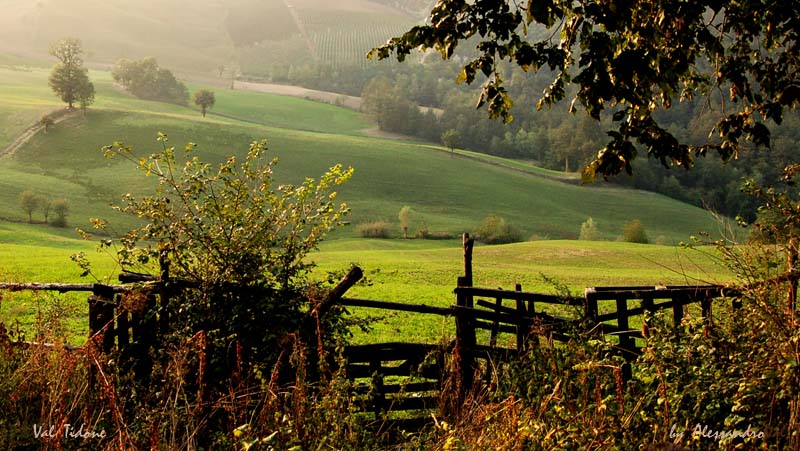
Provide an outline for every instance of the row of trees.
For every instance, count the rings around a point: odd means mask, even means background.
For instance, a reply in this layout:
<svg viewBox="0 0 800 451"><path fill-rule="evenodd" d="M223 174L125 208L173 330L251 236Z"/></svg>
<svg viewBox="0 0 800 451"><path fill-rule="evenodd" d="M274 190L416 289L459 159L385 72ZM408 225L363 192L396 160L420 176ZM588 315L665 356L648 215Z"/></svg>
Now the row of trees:
<svg viewBox="0 0 800 451"><path fill-rule="evenodd" d="M19 199L19 203L21 208L28 216L29 223L33 223L33 214L39 210L42 214L44 219L44 223L53 225L59 227L66 227L67 223L67 215L69 211L69 206L68 201L64 198L52 199L29 190L21 192Z"/></svg>

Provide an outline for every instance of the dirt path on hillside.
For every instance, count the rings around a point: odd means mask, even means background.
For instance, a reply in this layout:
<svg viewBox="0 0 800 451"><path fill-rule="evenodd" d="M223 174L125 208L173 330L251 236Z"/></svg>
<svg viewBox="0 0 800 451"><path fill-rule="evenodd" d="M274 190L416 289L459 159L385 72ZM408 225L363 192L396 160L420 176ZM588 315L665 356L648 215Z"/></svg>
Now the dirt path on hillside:
<svg viewBox="0 0 800 451"><path fill-rule="evenodd" d="M3 149L0 150L0 158L3 158L11 156L21 147L25 144L44 127L37 121L22 133L13 141ZM53 119L55 124L59 123L65 120L75 116L80 113L77 109L70 110L64 109L58 109L48 113Z"/></svg>

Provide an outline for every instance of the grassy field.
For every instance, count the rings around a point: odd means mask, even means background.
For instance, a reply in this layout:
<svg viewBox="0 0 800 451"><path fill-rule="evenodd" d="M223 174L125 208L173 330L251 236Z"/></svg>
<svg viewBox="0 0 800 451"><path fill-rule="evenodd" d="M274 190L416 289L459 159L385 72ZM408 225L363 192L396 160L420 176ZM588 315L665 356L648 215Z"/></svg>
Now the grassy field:
<svg viewBox="0 0 800 451"><path fill-rule="evenodd" d="M511 289L519 282L525 291L557 293L554 281L567 287L573 294L581 295L584 288L592 286L722 283L730 281L730 275L704 252L674 247L605 242L559 241L539 241L499 246L477 246L474 253L474 280L476 286ZM330 272L346 270L353 263L364 269L369 284L356 286L347 295L352 297L432 305L446 307L456 302L452 292L458 276L463 274L461 243L450 241L337 239L326 242L309 258L317 264L312 277L323 279ZM94 272L102 281L113 282L119 270L107 254L97 252L93 243L47 234L46 226L32 227L21 224L1 224L0 239L4 243L0 250L0 277L5 281L69 282L92 283L96 279L79 277L80 269L70 259L70 255L83 251L93 263ZM0 320L9 323L16 321L27 331L32 331L41 313L59 312L67 326L64 330L65 338L74 343L81 343L88 331L86 294L32 295L28 293L7 293L0 305ZM358 342L372 342L405 340L435 342L445 333L453 333L453 319L396 312L388 313L365 309L350 309L357 316L383 316L375 322L371 334L355 336ZM569 315L573 312L550 310L553 314Z"/></svg>
<svg viewBox="0 0 800 451"><path fill-rule="evenodd" d="M143 178L124 161L103 159L100 148L118 140L134 146L142 156L158 150L156 132L165 131L178 148L190 141L199 143L197 154L212 162L243 154L252 140L268 138L271 154L281 158L275 176L278 183L294 182L320 174L335 163L351 164L357 171L340 195L352 207L351 226L335 233L313 258L319 262L318 278L326 271L346 269L352 261L365 267L375 284L354 289L353 296L444 305L452 303L452 288L461 269L458 241L359 240L355 224L381 219L395 224L395 238L401 235L396 214L405 204L412 208L411 233L422 227L457 235L474 229L486 215L499 214L530 236L553 238L577 237L582 222L593 216L603 238L614 241L627 221L638 217L652 238L672 245L702 230L714 231L718 225L703 211L660 195L604 186L579 186L573 180L559 181L560 173L542 173L528 164L458 152L453 154L440 147L420 143L369 138L360 132L369 125L357 113L338 107L267 94L218 90L214 113L203 119L195 108L136 100L114 86L107 72L91 72L98 99L86 116L78 114L37 135L14 153L0 158L0 276L7 281L78 281L79 270L68 257L82 251L96 261L97 275L115 277L117 270L110 259L94 252L92 244L77 240L73 227L87 227L89 217L108 217L119 234L136 225L137 219L116 214L109 206L125 193L148 194L154 180ZM724 280L724 274L704 261L695 266L690 255L675 247L634 245L612 242L538 241L498 247L477 247L475 277L476 285L511 288L516 282L532 292L551 289L541 274L554 278L579 293L585 286L602 285L674 283ZM47 86L47 69L9 64L0 67L0 136L7 144L45 112L60 107ZM29 331L42 309L62 313L70 325L65 332L73 342L85 336L86 299L66 296L39 297L14 293L2 302L2 319L18 319ZM67 229L40 224L25 224L27 216L18 205L18 196L26 189L50 198L66 197L70 206ZM374 339L420 336L429 341L438 339L443 326L395 315L377 324ZM398 331L401 325L412 325L412 329ZM33 220L43 222L40 211Z"/></svg>

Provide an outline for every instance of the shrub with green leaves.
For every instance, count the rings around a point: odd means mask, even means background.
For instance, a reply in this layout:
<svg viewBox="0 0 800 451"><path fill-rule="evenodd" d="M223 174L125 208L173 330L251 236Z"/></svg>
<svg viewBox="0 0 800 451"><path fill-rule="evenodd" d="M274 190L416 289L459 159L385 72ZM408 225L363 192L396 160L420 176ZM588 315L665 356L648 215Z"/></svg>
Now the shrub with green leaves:
<svg viewBox="0 0 800 451"><path fill-rule="evenodd" d="M225 401L235 389L257 396L271 383L277 387L300 379L309 383L318 380L328 362L325 357L344 337L346 330L341 308L332 307L321 314L316 308L327 292L323 283L310 280L308 275L313 263L306 257L330 231L340 226L349 210L345 203L337 203L337 189L351 177L354 169L335 165L317 179L307 177L299 184L276 184L273 175L278 159L268 159L266 141L253 142L243 158L232 156L216 166L202 161L194 152L196 145L190 142L181 151L169 145L165 134L159 134L160 151L139 158L131 147L119 142L103 148L106 157L122 157L132 162L145 176L157 178L155 194L144 197L126 194L117 210L143 219L145 224L116 239L102 239L99 246L113 253L123 270L159 274L170 301L157 305L159 318L169 318L169 328L153 352L153 373L173 382L181 393L181 411L163 412L164 391L135 388L136 396L127 396L121 403L127 412L146 412L164 421L178 421L190 436L196 426L205 445L215 441L207 434L226 427L230 413L217 407L200 416L201 405L232 404L238 409L250 409L249 401ZM147 442L147 424L137 426L139 446ZM102 230L109 225L104 221L95 219L95 226ZM75 260L86 266L85 259L76 255ZM317 352L304 352L311 344Z"/></svg>
<svg viewBox="0 0 800 451"><path fill-rule="evenodd" d="M411 221L411 215L412 211L409 206L403 206L398 214L398 218L400 222L401 229L403 230L403 237L408 239L408 231L410 227Z"/></svg>
<svg viewBox="0 0 800 451"><path fill-rule="evenodd" d="M52 225L59 227L67 227L67 217L69 210L69 205L68 201L64 198L60 198L51 202L51 208L56 217L52 221Z"/></svg>
<svg viewBox="0 0 800 451"><path fill-rule="evenodd" d="M230 346L240 346L246 362L268 366L275 362L282 350L278 343L287 336L303 329L316 289L306 276L313 265L306 257L331 230L343 224L342 219L349 211L345 203L337 204L335 189L349 179L354 170L335 165L318 179L307 178L299 185L274 183L273 173L278 159L266 159L266 141L253 142L243 160L233 156L215 167L194 155L195 144L189 143L181 151L169 146L166 135L159 133L160 151L144 158L136 157L131 147L119 142L104 148L105 155L127 158L146 176L157 177L158 183L155 194L138 198L128 193L117 210L143 219L147 225L127 232L115 245L110 239L101 242L104 247L116 246L116 255L122 268L138 272L150 272L168 269L170 278L198 289L181 291L171 299L169 316L173 329L183 337L205 330L209 338L209 363L221 380L229 369ZM101 229L106 223L97 221Z"/></svg>
<svg viewBox="0 0 800 451"><path fill-rule="evenodd" d="M639 219L635 219L626 223L623 231L622 240L626 242L633 243L646 244L650 242L644 226Z"/></svg>
<svg viewBox="0 0 800 451"><path fill-rule="evenodd" d="M518 242L522 241L522 235L521 231L509 223L502 217L495 215L490 215L484 219L481 225L475 231L476 239L486 244L504 244Z"/></svg>
<svg viewBox="0 0 800 451"><path fill-rule="evenodd" d="M599 239L599 232L595 223L593 219L590 216L581 226L579 237L580 240L585 240L590 241Z"/></svg>

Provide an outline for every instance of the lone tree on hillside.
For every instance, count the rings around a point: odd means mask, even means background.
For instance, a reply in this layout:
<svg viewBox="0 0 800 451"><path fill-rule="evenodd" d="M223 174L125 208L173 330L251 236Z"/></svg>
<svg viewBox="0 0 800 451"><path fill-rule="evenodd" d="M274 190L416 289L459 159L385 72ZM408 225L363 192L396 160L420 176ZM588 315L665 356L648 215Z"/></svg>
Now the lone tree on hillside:
<svg viewBox="0 0 800 451"><path fill-rule="evenodd" d="M88 77L88 70L83 65L82 55L83 51L80 40L73 38L66 38L51 45L49 52L52 56L56 57L59 61L52 69L49 79L49 85L62 100L68 104L68 108L72 109L75 102L81 102L82 107L88 106L94 100L94 87Z"/></svg>
<svg viewBox="0 0 800 451"><path fill-rule="evenodd" d="M476 47L459 56L468 58L456 81L471 83L480 75L487 77L477 105L488 105L489 116L510 122L512 99L503 84L505 60L527 72L549 71L554 77L537 102L537 108L549 107L565 99L568 92L574 92L570 110L580 105L593 120L611 119L610 140L583 172L587 181L599 174L631 173L637 147L666 166L692 167L695 157L714 151L727 161L752 144L770 147L769 122L780 124L785 111L796 109L800 101L800 2L701 0L690 2L664 2L649 0L630 2L597 2L578 0L465 2L461 0L441 0L435 4L425 25L417 26L368 54L383 60L393 54L401 61L414 49L436 49L444 59L454 58L459 43L476 43ZM663 125L656 112L669 109L674 102L689 101L699 96L719 106L710 139L703 143L682 143Z"/></svg>
<svg viewBox="0 0 800 451"><path fill-rule="evenodd" d="M403 231L403 237L407 239L408 237L408 229L410 228L411 220L411 215L412 209L408 206L403 206L399 212L398 217L401 227Z"/></svg>
<svg viewBox="0 0 800 451"><path fill-rule="evenodd" d="M207 116L206 115L206 110L212 107L215 103L215 97L213 92L205 89L202 89L195 92L194 97L194 103L199 106L200 106L203 117Z"/></svg>
<svg viewBox="0 0 800 451"><path fill-rule="evenodd" d="M454 153L454 149L460 145L461 139L461 135L457 130L453 129L448 129L442 133L441 138L441 143L446 147L450 149L451 155Z"/></svg>

